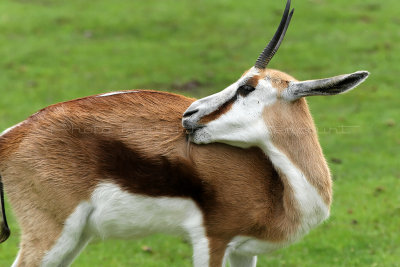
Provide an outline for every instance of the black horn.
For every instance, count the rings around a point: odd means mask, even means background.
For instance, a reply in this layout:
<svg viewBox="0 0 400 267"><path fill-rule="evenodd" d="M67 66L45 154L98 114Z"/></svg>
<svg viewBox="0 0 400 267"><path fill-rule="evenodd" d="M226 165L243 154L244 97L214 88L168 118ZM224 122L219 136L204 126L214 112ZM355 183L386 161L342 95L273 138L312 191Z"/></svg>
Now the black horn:
<svg viewBox="0 0 400 267"><path fill-rule="evenodd" d="M288 0L286 4L285 10L282 17L280 24L273 37L269 43L265 48L258 58L255 64L255 67L259 69L265 69L268 64L276 52L279 48L280 45L284 38L286 32L291 20L294 10L293 8L290 13L289 13L291 2L291 0Z"/></svg>

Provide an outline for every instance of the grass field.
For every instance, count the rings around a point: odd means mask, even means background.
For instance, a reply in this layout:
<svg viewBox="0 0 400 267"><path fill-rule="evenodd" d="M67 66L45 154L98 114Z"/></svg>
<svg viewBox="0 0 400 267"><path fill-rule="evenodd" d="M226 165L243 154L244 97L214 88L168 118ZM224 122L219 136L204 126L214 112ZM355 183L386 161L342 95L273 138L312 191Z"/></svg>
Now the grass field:
<svg viewBox="0 0 400 267"><path fill-rule="evenodd" d="M123 89L147 88L172 91L186 95L200 97L219 91L234 81L248 68L253 65L259 53L271 37L280 19L284 1L255 0L251 1L208 0L198 1L180 0L115 1L53 0L2 0L0 4L0 129L4 129L22 120L39 109L50 104L97 93ZM327 77L364 69L371 72L370 78L360 87L346 95L309 98L309 104L320 133L321 143L332 170L334 181L334 201L330 219L297 244L269 255L259 257L259 266L400 266L400 91L398 79L400 72L400 2L396 0L292 0L296 11L285 41L269 66L287 72L301 80ZM158 235L137 241L111 241L89 245L72 266L191 266L191 247L179 239L162 235ZM0 245L0 266L10 266L18 250L18 228L7 205L13 236L5 243Z"/></svg>

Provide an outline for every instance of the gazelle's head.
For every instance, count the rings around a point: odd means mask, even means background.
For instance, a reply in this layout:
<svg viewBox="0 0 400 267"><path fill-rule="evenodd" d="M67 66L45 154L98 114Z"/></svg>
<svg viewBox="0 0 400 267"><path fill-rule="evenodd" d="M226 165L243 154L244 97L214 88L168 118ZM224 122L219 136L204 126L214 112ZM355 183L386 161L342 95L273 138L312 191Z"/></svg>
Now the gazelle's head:
<svg viewBox="0 0 400 267"><path fill-rule="evenodd" d="M347 74L325 79L303 81L299 82L292 77L280 71L266 69L266 67L278 49L283 39L293 14L294 10L290 12L290 0L288 0L280 25L272 39L260 55L254 66L246 72L234 83L218 93L195 101L183 114L182 124L189 134L190 140L195 143L200 144L215 142L225 143L241 147L248 147L256 145L265 139L268 129L278 125L269 125L271 121L286 120L290 122L296 120L298 113L304 113L304 109L308 114L308 109L303 97L318 95L336 95L352 89L365 80L370 74L366 71L359 71L351 74ZM274 119L269 120L267 110L272 107L284 109L278 120ZM301 117L311 121L304 124L313 123L309 116ZM280 114L279 110L271 114ZM288 126L284 121L282 125Z"/></svg>

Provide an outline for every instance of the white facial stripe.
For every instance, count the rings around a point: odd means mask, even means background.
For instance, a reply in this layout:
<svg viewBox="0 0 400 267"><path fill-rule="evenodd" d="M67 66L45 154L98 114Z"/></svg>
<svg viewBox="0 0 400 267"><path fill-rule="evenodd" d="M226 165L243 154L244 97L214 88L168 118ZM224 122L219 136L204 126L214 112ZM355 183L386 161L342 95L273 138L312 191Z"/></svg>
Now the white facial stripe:
<svg viewBox="0 0 400 267"><path fill-rule="evenodd" d="M236 83L231 85L222 91L205 98L199 100L192 104L196 108L200 109L198 116L204 116L209 114L215 111L219 107L228 101L236 94L236 90L237 86Z"/></svg>

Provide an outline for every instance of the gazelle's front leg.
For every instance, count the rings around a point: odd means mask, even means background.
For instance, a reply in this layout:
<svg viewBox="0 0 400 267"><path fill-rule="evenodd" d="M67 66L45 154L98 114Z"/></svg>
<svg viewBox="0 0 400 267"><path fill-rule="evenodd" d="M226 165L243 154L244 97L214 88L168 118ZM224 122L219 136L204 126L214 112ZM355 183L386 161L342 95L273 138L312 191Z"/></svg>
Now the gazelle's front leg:
<svg viewBox="0 0 400 267"><path fill-rule="evenodd" d="M193 256L193 267L209 266L210 259L209 250L209 244L208 239L204 236L205 237L193 238L192 236Z"/></svg>
<svg viewBox="0 0 400 267"><path fill-rule="evenodd" d="M216 239L216 238L203 237L192 241L193 247L193 267L221 267L223 263L226 247L228 242L223 240Z"/></svg>
<svg viewBox="0 0 400 267"><path fill-rule="evenodd" d="M230 253L228 257L229 257L229 262L231 267L256 267L257 260L257 256L239 255L241 254Z"/></svg>

